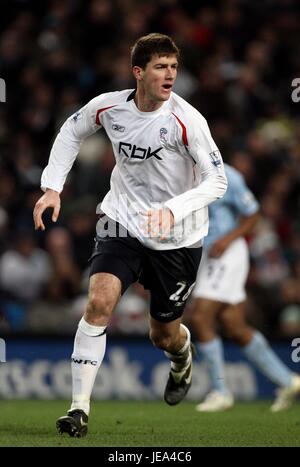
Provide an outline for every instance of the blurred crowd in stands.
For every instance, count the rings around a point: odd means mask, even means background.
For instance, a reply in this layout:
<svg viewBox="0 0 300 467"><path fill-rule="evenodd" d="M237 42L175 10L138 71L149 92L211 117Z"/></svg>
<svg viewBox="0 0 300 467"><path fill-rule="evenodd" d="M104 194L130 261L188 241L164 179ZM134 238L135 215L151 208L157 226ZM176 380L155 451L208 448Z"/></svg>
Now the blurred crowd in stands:
<svg viewBox="0 0 300 467"><path fill-rule="evenodd" d="M112 149L103 131L89 138L83 145L63 191L61 216L55 225L51 221L51 213L46 213L46 232L34 232L31 210L41 194L39 186L41 173L47 162L52 142L60 126L66 118L99 93L133 87L129 56L129 49L139 35L157 31L171 35L182 50L182 61L175 90L197 108L207 119L214 138L225 160L239 170L260 202L262 217L249 241L251 253L251 270L248 282L249 298L247 307L250 321L272 338L300 336L300 103L292 102L292 80L300 75L300 3L296 0L230 0L226 1L154 0L47 0L43 1L5 0L1 2L0 31L0 77L6 81L6 103L0 103L0 333L73 333L86 301L88 278L88 259L91 253L97 218L96 207L108 190L110 174L114 164ZM109 332L144 335L147 331L148 295L138 284L126 293L113 318Z"/></svg>

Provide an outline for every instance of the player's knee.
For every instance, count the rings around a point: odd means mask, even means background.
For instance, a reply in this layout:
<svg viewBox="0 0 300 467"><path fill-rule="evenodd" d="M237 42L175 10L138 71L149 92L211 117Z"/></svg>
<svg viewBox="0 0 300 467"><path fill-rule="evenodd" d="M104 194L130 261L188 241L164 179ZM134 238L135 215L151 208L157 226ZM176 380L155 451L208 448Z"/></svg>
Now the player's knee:
<svg viewBox="0 0 300 467"><path fill-rule="evenodd" d="M167 350L171 347L172 343L172 339L170 334L163 334L159 332L151 330L150 333L150 338L154 346L161 349L166 350Z"/></svg>
<svg viewBox="0 0 300 467"><path fill-rule="evenodd" d="M193 312L191 318L193 328L197 333L210 331L215 328L214 327L214 321L212 318L212 316L199 308L198 308L194 310L194 314Z"/></svg>
<svg viewBox="0 0 300 467"><path fill-rule="evenodd" d="M205 315L201 310L197 309L198 310L195 310L191 317L193 327L203 327L201 326L205 325Z"/></svg>
<svg viewBox="0 0 300 467"><path fill-rule="evenodd" d="M227 313L223 313L220 318L221 323L223 331L224 334L226 338L233 340L239 340L241 332L243 331L239 326L235 319L231 316L230 317L230 313L226 314Z"/></svg>
<svg viewBox="0 0 300 467"><path fill-rule="evenodd" d="M92 294L89 298L87 309L88 314L90 314L94 316L101 317L99 316L105 317L108 319L110 318L112 311L112 306L110 300L106 297L104 295Z"/></svg>

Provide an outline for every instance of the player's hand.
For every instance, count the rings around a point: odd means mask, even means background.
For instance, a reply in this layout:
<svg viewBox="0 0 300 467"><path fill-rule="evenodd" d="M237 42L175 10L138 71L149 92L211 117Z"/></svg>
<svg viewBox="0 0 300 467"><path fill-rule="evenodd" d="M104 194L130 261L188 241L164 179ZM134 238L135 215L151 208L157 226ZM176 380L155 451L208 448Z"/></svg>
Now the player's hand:
<svg viewBox="0 0 300 467"><path fill-rule="evenodd" d="M52 189L47 189L43 196L39 199L35 205L33 213L34 224L35 226L35 230L41 229L42 230L46 230L42 219L42 215L44 211L48 208L53 208L52 221L55 222L58 218L61 204L60 199L60 194Z"/></svg>
<svg viewBox="0 0 300 467"><path fill-rule="evenodd" d="M211 247L209 250L209 256L215 258L219 258L224 253L231 243L232 241L230 238L224 237L215 242Z"/></svg>
<svg viewBox="0 0 300 467"><path fill-rule="evenodd" d="M153 209L145 212L141 212L142 215L146 217L145 221L142 227L146 235L153 237L157 237L161 242L169 237L172 227L173 229L174 224L174 216L170 209L166 208L157 210Z"/></svg>

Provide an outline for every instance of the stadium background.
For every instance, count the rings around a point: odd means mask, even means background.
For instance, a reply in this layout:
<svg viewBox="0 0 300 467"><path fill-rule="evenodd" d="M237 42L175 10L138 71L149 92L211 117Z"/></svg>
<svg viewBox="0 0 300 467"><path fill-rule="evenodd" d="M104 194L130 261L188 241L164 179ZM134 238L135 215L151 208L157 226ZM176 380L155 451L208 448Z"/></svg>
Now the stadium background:
<svg viewBox="0 0 300 467"><path fill-rule="evenodd" d="M175 91L194 105L207 119L214 138L225 160L242 172L261 205L262 219L249 240L251 255L251 270L247 286L249 294L247 312L249 320L271 339L275 349L296 372L299 367L291 360L291 339L300 335L300 142L299 103L292 101L292 81L300 75L299 3L295 0L223 1L156 0L152 1L119 0L11 1L2 0L0 20L0 77L6 81L6 103L0 103L0 335L5 340L7 363L0 365L0 397L68 398L70 393L70 375L68 357L77 323L84 309L88 279L87 260L91 252L97 218L96 207L109 188L109 180L114 161L111 146L102 131L85 142L66 184L62 197L62 212L56 225L50 222L50 213L46 213L46 232L34 232L31 210L41 193L39 187L41 171L47 162L53 138L65 119L98 93L134 87L129 64L129 48L140 35L155 31L171 34L182 51L182 60ZM95 393L98 398L145 398L160 397L168 366L160 352L152 348L147 339L147 294L136 284L128 292L116 310L109 331L108 351L102 373L98 378ZM248 365L234 346L226 346L228 379L234 394L241 399L270 396L274 388ZM204 370L198 361L194 385L189 397L198 398L208 389Z"/></svg>

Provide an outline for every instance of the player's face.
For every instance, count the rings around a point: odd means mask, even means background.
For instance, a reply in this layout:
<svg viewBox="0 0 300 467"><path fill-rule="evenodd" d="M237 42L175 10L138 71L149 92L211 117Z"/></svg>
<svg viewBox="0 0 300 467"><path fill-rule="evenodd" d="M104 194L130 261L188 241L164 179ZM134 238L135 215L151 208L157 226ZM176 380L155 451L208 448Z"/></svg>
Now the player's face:
<svg viewBox="0 0 300 467"><path fill-rule="evenodd" d="M145 96L149 97L149 100L161 102L169 99L177 74L178 62L175 55L163 56L154 55L149 63L148 61L145 69L142 74L142 79Z"/></svg>

